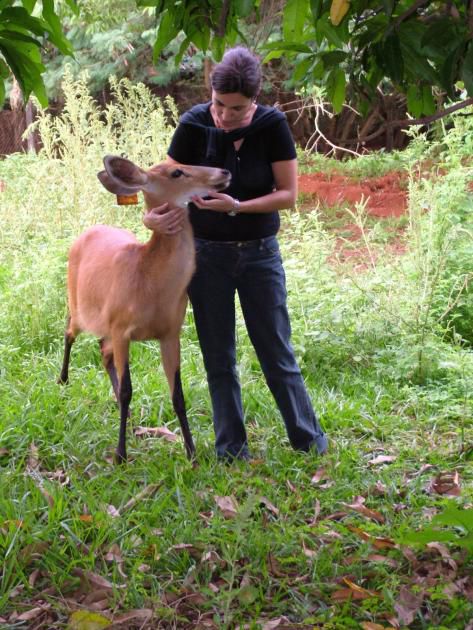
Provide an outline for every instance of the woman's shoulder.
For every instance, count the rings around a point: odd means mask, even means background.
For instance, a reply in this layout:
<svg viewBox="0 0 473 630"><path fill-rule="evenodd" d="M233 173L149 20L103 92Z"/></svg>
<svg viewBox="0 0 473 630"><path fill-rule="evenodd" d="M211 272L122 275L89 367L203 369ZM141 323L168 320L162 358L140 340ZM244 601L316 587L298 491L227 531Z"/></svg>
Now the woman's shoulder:
<svg viewBox="0 0 473 630"><path fill-rule="evenodd" d="M193 124L208 125L210 121L209 122L210 112L210 102L198 104L194 106L188 110L181 116L180 121L182 123Z"/></svg>

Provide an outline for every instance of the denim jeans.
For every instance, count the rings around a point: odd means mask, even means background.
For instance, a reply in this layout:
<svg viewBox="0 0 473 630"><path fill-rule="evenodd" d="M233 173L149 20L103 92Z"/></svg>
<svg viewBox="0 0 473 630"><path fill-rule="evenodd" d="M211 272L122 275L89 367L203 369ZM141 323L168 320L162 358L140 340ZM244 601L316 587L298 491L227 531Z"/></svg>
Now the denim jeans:
<svg viewBox="0 0 473 630"><path fill-rule="evenodd" d="M248 333L256 352L267 383L283 418L291 445L296 450L307 451L313 447L321 455L327 448L327 439L313 409L290 342L291 329L286 302L285 275L276 236L256 240L229 243L196 239L197 269L188 289L206 371L212 404L217 456L224 457L248 457L247 437L244 424L240 385L236 367L235 312L235 292L238 294Z"/></svg>

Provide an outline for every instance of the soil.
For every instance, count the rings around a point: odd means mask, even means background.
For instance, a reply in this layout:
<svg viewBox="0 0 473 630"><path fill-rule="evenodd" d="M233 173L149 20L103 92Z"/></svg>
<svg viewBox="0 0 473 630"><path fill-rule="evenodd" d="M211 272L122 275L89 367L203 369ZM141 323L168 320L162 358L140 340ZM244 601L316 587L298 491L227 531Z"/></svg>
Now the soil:
<svg viewBox="0 0 473 630"><path fill-rule="evenodd" d="M407 212L407 187L406 176L397 172L391 172L383 176L358 180L334 174L311 173L300 175L298 182L302 210L313 210L316 206L321 213L321 217L330 231L336 235L335 253L332 262L348 263L358 271L362 271L376 263L377 255L376 246L368 248L362 243L363 235L360 227L351 221L347 221L346 207L355 211L357 203L366 202L365 210L373 226L373 221L392 219L386 227L391 235L381 248L383 252L395 256L402 255L406 251L403 242L404 227L401 221L397 221ZM368 223L365 231L369 232L372 228Z"/></svg>
<svg viewBox="0 0 473 630"><path fill-rule="evenodd" d="M305 198L312 198L320 202L321 206L334 206L349 205L355 208L355 204L367 200L367 211L370 215L380 217L399 217L405 213L407 206L407 197L405 179L400 173L392 172L383 176L374 178L366 178L358 183L344 176L323 174L319 173L303 174L299 176L299 193L303 194Z"/></svg>

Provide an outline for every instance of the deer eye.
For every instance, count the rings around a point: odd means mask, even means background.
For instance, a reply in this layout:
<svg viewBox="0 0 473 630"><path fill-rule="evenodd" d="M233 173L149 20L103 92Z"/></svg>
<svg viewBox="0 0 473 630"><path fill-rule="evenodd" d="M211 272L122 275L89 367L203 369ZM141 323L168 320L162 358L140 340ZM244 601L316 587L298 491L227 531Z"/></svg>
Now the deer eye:
<svg viewBox="0 0 473 630"><path fill-rule="evenodd" d="M184 174L184 172L180 169L176 169L171 173L171 177L176 178L177 178Z"/></svg>

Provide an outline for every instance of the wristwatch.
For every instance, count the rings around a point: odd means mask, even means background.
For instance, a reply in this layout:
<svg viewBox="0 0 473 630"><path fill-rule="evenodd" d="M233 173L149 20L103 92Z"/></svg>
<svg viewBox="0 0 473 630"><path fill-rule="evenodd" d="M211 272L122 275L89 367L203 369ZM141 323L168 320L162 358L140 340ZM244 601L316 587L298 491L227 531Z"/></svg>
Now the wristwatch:
<svg viewBox="0 0 473 630"><path fill-rule="evenodd" d="M233 209L228 212L227 214L232 217L236 216L239 212L240 205L240 201L238 199L234 198L233 201L233 205L234 203Z"/></svg>

